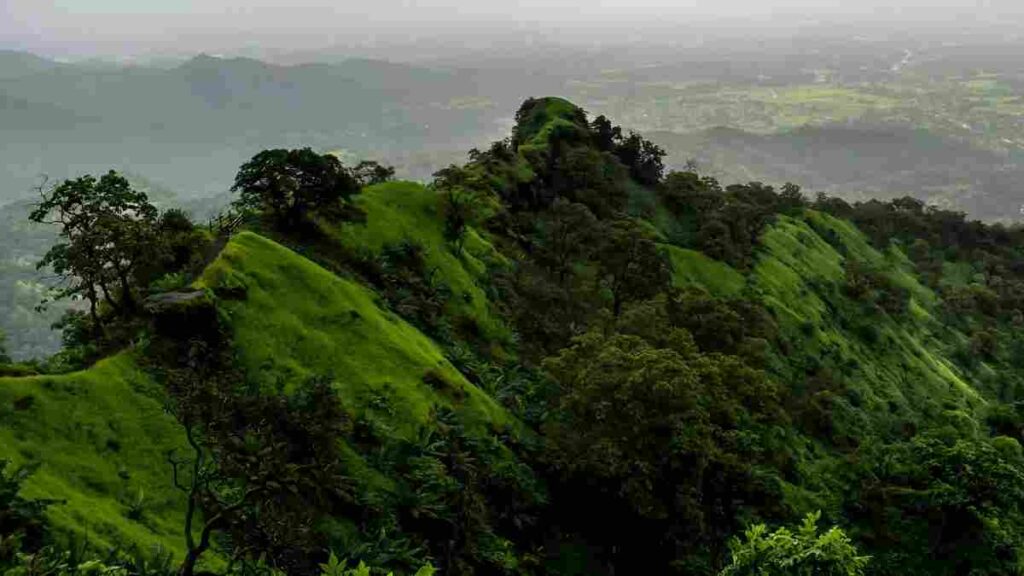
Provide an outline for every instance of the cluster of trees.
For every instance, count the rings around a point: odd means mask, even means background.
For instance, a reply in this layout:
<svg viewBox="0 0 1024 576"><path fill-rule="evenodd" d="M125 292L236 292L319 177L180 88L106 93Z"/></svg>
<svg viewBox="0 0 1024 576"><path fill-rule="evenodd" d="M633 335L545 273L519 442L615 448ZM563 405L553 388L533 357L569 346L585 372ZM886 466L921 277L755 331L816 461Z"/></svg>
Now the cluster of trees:
<svg viewBox="0 0 1024 576"><path fill-rule="evenodd" d="M358 217L351 198L365 186L385 182L393 177L394 169L372 161L363 161L353 168L346 167L336 155L320 154L308 148L296 149L273 149L261 151L239 169L232 188L239 196L234 205L241 212L265 216L276 228L286 232L297 232L310 225L312 217L321 217L333 222Z"/></svg>
<svg viewBox="0 0 1024 576"><path fill-rule="evenodd" d="M990 486L974 486L966 470L982 470L1010 496L1019 489L1016 438L969 434L933 414L882 432L838 423L864 409L846 380L849 374L792 354L802 341L781 333L754 293L729 301L671 287L668 265L658 253L659 240L694 248L743 270L753 266L762 231L779 215L799 216L810 207L855 221L883 250L896 240L943 299L943 306L972 311L947 325L965 327L974 358L1013 366L1009 353L1020 317L1015 275L1024 270L1019 229L982 225L910 200L850 206L824 196L810 203L794 185L777 189L757 183L724 187L691 171L663 175L621 155L622 132L602 119L591 122L579 111L559 111L557 102L529 101L520 112L514 137L477 153L459 175L460 185L492 192L504 203L484 224L515 265L496 279L501 301L521 340L520 360L542 368L548 382L527 397L542 407L532 410L545 441L539 468L551 486L554 524L596 546L604 567L619 570L646 560L684 573L714 573L732 557L731 573L959 573L972 569L991 574L1012 572L1016 503L993 497ZM869 565L838 532L800 537L786 531L748 535L748 544L727 550L726 538L754 518L780 523L798 511L786 508L783 485L825 482L805 475L795 448L808 440L844 453L860 445L862 460L849 464L851 476L823 490L845 505L828 516L851 526L851 534L878 558ZM853 333L867 347L881 345L871 319L907 317L911 296L890 272L847 257L844 286L819 288L841 325L856 317ZM637 186L653 188L659 205L673 216L657 236L645 221L628 216ZM950 281L950 263L970 269L965 287ZM597 514L580 513L575 498L607 503ZM999 425L1020 435L1016 415L1002 414ZM812 563L828 556L819 545L837 554L830 569ZM739 566L774 545L777 549L748 566ZM858 502L877 506L866 514Z"/></svg>
<svg viewBox="0 0 1024 576"><path fill-rule="evenodd" d="M558 382L558 392L551 400L551 414L542 429L547 442L546 461L556 478L562 506L577 511L569 522L609 553L609 566L638 565L646 561L682 573L706 573L718 566L724 556L723 542L742 527L741 518L756 511L762 518L783 518L781 484L757 471L790 457L789 450L770 428L783 422L777 386L760 371L746 365L739 357L701 353L686 330L672 327L647 311L611 334L589 333L544 363L547 372ZM586 502L604 501L602 508L589 512Z"/></svg>
<svg viewBox="0 0 1024 576"><path fill-rule="evenodd" d="M724 188L713 178L686 171L670 173L657 188L658 198L675 219L669 239L676 244L697 249L716 259L724 261L739 269L750 268L759 237L765 226L773 220L776 214L792 214L804 207L806 202L797 186L787 183L777 193L773 187L759 183L735 184Z"/></svg>
<svg viewBox="0 0 1024 576"><path fill-rule="evenodd" d="M7 576L182 576L196 573L194 562L198 549L190 537L190 553L184 564L176 565L170 555L154 556L132 549L99 550L85 542L67 542L56 537L48 529L44 511L60 502L28 498L22 494L24 483L34 470L23 467L13 467L9 461L0 459L0 571ZM318 576L393 576L393 572L372 568L361 560L354 566L331 553L306 572ZM224 483L212 481L215 474L207 462L203 461L192 467L195 479L189 480L194 487L186 490L195 495L197 490L210 490L214 483L224 490ZM240 575L280 573L278 567L262 557L258 562L237 565L233 562L227 573ZM198 518L198 505L216 500L205 498L190 498L189 519ZM204 524L203 538L210 538L206 528L227 523L216 512ZM432 576L437 571L427 563L416 568L413 576ZM256 497L248 496L236 500L247 503L251 510L258 505ZM195 443L197 454L202 454L204 449ZM264 505L273 500L263 500Z"/></svg>
<svg viewBox="0 0 1024 576"><path fill-rule="evenodd" d="M445 314L445 309L452 296L452 290L437 277L437 271L428 267L424 246L413 241L407 240L396 244L389 244L382 247L379 254L362 254L355 262L357 269L378 291L392 309L425 333L440 341L447 342L452 340L452 326Z"/></svg>
<svg viewBox="0 0 1024 576"><path fill-rule="evenodd" d="M93 357L106 347L123 341L127 327L140 314L144 297L165 286L183 283L185 276L199 270L211 241L210 236L195 226L184 212L172 209L160 213L144 192L134 189L123 176L112 171L99 177L88 176L67 180L47 190L40 187L40 201L30 215L31 221L57 225L60 239L47 252L37 266L52 269L61 282L55 297L84 300L88 307L87 314L72 310L64 317L65 339L70 348L88 349L80 354L83 360Z"/></svg>
<svg viewBox="0 0 1024 576"><path fill-rule="evenodd" d="M224 239L245 217L256 216L284 235L307 231L315 218L336 222L360 217L351 199L364 186L383 182L393 177L394 169L367 160L352 168L346 167L335 156L306 149L291 150L276 149L260 152L240 168L233 188L238 194L233 211L208 227L195 225L186 213L178 209L159 210L142 190L135 189L124 176L112 171L97 177L88 175L39 188L40 199L29 216L31 221L55 226L60 236L37 265L54 272L60 283L50 298L80 300L87 304L85 313L72 308L58 324L64 333L65 349L53 365L60 369L79 366L128 341L138 331L146 297L185 286L215 254Z"/></svg>
<svg viewBox="0 0 1024 576"><path fill-rule="evenodd" d="M530 100L517 113L518 125L511 140L496 142L488 151L472 151L470 164L439 171L433 186L449 199L456 190L468 207L448 199L444 205L450 229L464 229L470 220L484 227L515 265L492 274L498 300L518 334L520 368L474 367L467 373L487 389L488 373L542 375L513 379L516 400L509 404L540 431L543 439L534 466L551 490L551 504L540 513L555 542L583 541L593 548L590 570L612 573L647 564L678 573L717 573L730 555L726 542L752 518L781 521L793 513L782 504L783 479L793 474L796 459L789 441L786 392L761 368L777 328L762 306L749 299L719 300L699 291L674 289L671 267L649 222L629 214L632 190L652 187L678 224L674 243L701 249L744 268L751 263L759 234L776 213L794 213L806 204L796 187L786 186L781 193L760 184L722 188L714 180L689 173L664 174L661 149L599 117L590 122L579 109L563 110L557 101ZM778 553L781 558L814 545L809 540ZM501 200L497 209L485 202L489 196Z"/></svg>
<svg viewBox="0 0 1024 576"><path fill-rule="evenodd" d="M874 200L849 204L840 199L820 196L812 207L854 222L880 250L896 246L912 261L920 279L940 297L943 323L967 335L965 346L952 354L967 372L976 372L982 362L999 363L1016 367L1024 366L1019 360L1023 344L1019 329L1024 322L1024 227L968 220L963 213L926 205L917 199L905 197L887 201ZM995 391L1003 401L1012 402L1024 397L1024 381L1011 372L1004 374ZM886 298L889 306L903 307L904 295L890 289Z"/></svg>

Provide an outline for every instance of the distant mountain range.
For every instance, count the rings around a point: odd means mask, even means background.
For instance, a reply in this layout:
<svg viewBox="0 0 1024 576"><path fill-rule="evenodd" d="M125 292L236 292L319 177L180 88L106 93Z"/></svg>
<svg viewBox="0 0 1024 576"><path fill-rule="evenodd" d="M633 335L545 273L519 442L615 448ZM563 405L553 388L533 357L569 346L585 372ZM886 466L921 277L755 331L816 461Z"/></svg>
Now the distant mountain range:
<svg viewBox="0 0 1024 576"><path fill-rule="evenodd" d="M349 151L358 156L391 157L414 151L463 150L498 130L499 110L508 109L530 85L521 81L514 90L487 73L471 70L440 70L357 58L330 64L275 65L251 59L199 55L177 66L64 64L25 53L0 51L0 146L4 160L0 168L0 203L23 197L42 173L57 178L114 167L134 170L187 196L204 196L222 192L229 183L233 168L259 149L275 146L308 146ZM415 178L429 177L429 172L403 174Z"/></svg>

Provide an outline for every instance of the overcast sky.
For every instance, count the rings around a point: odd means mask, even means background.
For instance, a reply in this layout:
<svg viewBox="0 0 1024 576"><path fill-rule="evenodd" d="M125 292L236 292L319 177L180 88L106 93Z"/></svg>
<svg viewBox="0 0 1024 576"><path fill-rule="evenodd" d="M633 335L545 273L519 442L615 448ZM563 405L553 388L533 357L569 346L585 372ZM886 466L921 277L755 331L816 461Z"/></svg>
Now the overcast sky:
<svg viewBox="0 0 1024 576"><path fill-rule="evenodd" d="M347 40L368 41L376 37L397 38L409 33L441 36L486 29L524 30L531 28L607 29L628 23L635 28L642 23L692 25L712 19L745 19L781 25L799 18L898 20L940 23L1019 21L1024 12L1024 0L501 0L0 0L0 47L54 54L109 55L148 51L182 51L242 48L247 43L265 43L268 47L306 49L332 45Z"/></svg>

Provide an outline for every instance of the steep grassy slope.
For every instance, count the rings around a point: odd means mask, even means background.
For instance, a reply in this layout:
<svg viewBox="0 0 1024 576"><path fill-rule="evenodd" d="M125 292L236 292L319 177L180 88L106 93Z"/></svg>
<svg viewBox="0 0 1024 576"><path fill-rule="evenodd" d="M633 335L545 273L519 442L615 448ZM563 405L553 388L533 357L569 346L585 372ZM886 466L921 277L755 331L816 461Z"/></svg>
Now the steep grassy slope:
<svg viewBox="0 0 1024 576"><path fill-rule="evenodd" d="M746 282L744 276L728 265L710 258L700 252L667 244L662 246L669 256L673 271L673 284L677 287L699 286L718 296L730 296L737 295L743 288Z"/></svg>
<svg viewBox="0 0 1024 576"><path fill-rule="evenodd" d="M509 330L493 310L481 285L481 281L492 267L506 265L506 261L489 242L472 229L469 229L462 254L456 255L443 235L444 221L440 211L440 199L438 194L420 184L411 182L392 182L365 188L357 199L357 205L367 213L366 222L362 224L347 224L332 232L340 242L354 250L363 250L377 256L385 245L396 245L404 241L417 243L425 249L425 259L429 268L436 271L437 279L445 283L452 291L454 297L448 304L452 316L469 318L478 326L489 341L506 344L512 336Z"/></svg>
<svg viewBox="0 0 1024 576"><path fill-rule="evenodd" d="M342 279L268 239L246 231L229 242L218 259L210 265L196 285L215 289L244 287L244 298L219 303L231 327L237 351L249 378L269 392L287 390L305 378L320 374L334 378L345 408L356 416L384 403L389 408L377 415L387 421L396 437L412 438L437 407L450 407L477 429L500 429L515 423L492 399L465 380L430 339L380 305L375 293L353 281ZM170 450L186 448L181 427L164 410L163 391L138 367L131 352L125 352L82 372L67 375L0 379L0 458L42 465L27 484L27 496L67 500L51 508L52 525L61 533L82 536L102 548L118 546L181 554L184 498L171 484L171 469L165 457ZM436 252L450 267L446 280L469 291L479 290L449 253ZM362 469L361 458L349 449L353 467ZM488 313L482 305L477 310L485 320ZM376 483L372 473L363 480ZM401 210L392 214L401 223Z"/></svg>
<svg viewBox="0 0 1024 576"><path fill-rule="evenodd" d="M852 405L842 398L833 407L834 415L847 418L849 426L870 426L881 431L904 422L951 415L949 410L960 409L971 413L986 403L977 390L966 382L949 357L950 339L958 337L932 318L937 296L916 280L910 264L896 247L881 253L851 224L822 213L809 210L799 217L780 216L762 235L756 265L748 274L746 291L768 307L793 351L789 357L776 359L775 370L792 382L803 372L812 373L826 369L859 386L853 395L859 405ZM905 289L909 300L904 314L890 314L870 310L846 293L847 262L856 262L880 271L894 285ZM737 294L743 282L731 268L697 253L670 248L677 283L696 283L723 297Z"/></svg>
<svg viewBox="0 0 1024 576"><path fill-rule="evenodd" d="M166 459L167 451L186 448L183 432L173 418L165 412L163 391L138 369L130 351L100 362L88 370L66 375L23 378L0 378L0 456L19 464L36 463L40 466L27 482L26 496L64 500L50 508L49 515L55 528L65 534L72 534L102 548L137 546L148 553L160 550L178 555L184 550L181 532L185 499L171 484L171 469Z"/></svg>
<svg viewBox="0 0 1024 576"><path fill-rule="evenodd" d="M201 278L200 287L244 286L245 300L222 302L221 307L228 314L238 352L250 378L271 391L281 387L286 390L300 380L319 374L335 377L346 406L357 410L374 396L385 396L394 410L393 421L396 430L411 434L416 426L425 422L431 408L442 404L454 408L475 423L496 425L509 422L507 415L494 401L467 382L443 356L437 346L406 322L377 305L374 293L353 281L340 278L266 238L246 232L233 239ZM447 384L435 389L423 379L431 372Z"/></svg>

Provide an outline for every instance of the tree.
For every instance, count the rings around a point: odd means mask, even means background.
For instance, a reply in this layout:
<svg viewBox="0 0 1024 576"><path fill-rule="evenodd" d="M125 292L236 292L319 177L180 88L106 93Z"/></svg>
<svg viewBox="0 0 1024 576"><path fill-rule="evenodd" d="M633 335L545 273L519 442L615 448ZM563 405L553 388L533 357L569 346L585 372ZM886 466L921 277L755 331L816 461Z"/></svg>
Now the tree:
<svg viewBox="0 0 1024 576"><path fill-rule="evenodd" d="M479 200L475 191L472 175L466 169L451 165L434 173L434 180L432 187L440 192L440 209L444 222L443 237L454 246L457 254L461 254L468 227L476 219Z"/></svg>
<svg viewBox="0 0 1024 576"><path fill-rule="evenodd" d="M847 496L847 515L860 529L858 538L873 555L873 572L880 574L921 575L943 575L966 574L990 575L1018 573L1018 551L1024 544L1024 465L1019 455L1000 449L1000 442L986 439L952 438L918 435L908 442L896 444L875 444L861 449L857 467L852 468L856 477L855 492Z"/></svg>
<svg viewBox="0 0 1024 576"><path fill-rule="evenodd" d="M338 558L333 552L327 562L319 565L321 572L320 576L373 576L379 574L383 574L383 570L376 570L368 566L363 562L359 562L355 568L349 568L347 562ZM437 571L431 565L427 564L419 568L413 576L434 576ZM388 572L386 576L394 576L393 572Z"/></svg>
<svg viewBox="0 0 1024 576"><path fill-rule="evenodd" d="M336 157L329 154L319 154L307 148L293 150L275 149L262 151L242 166L236 176L232 191L239 192L239 199L234 203L239 209L266 214L285 230L294 230L305 223L312 214L317 214L330 218L340 219L345 216L350 198L360 190L360 180Z"/></svg>
<svg viewBox="0 0 1024 576"><path fill-rule="evenodd" d="M185 428L187 440L194 453L191 460L177 458L173 453L168 455L168 461L173 468L173 485L187 495L184 530L186 545L186 554L179 569L179 576L193 576L198 560L211 548L213 532L222 528L228 516L249 503L257 495L259 488L254 485L231 497L222 495L221 485L229 483L230 479L220 476L214 462L210 461L209 451L200 445L196 437L197 433L192 423L185 423ZM203 520L198 541L195 537L194 525L199 518L201 509L204 504L219 510ZM185 466L191 467L191 473L187 480L179 469Z"/></svg>
<svg viewBox="0 0 1024 576"><path fill-rule="evenodd" d="M638 182L645 185L652 186L658 183L662 178L664 170L663 159L666 153L662 148L653 143L634 132L630 132L616 147L615 153L625 166L629 168L631 176Z"/></svg>
<svg viewBox="0 0 1024 576"><path fill-rule="evenodd" d="M6 336L2 330L0 330L0 364L10 363L11 359L7 353L6 344Z"/></svg>
<svg viewBox="0 0 1024 576"><path fill-rule="evenodd" d="M862 576L870 558L861 555L842 529L834 527L822 534L818 534L817 525L820 513L807 514L800 526L794 532L784 527L770 533L764 524L753 525L744 532L743 538L735 538L730 542L731 562L718 576Z"/></svg>
<svg viewBox="0 0 1024 576"><path fill-rule="evenodd" d="M395 172L394 167L383 165L375 161L361 161L353 170L353 174L360 186L365 186L379 184L390 181L394 178Z"/></svg>
<svg viewBox="0 0 1024 576"><path fill-rule="evenodd" d="M639 225L631 220L623 219L612 223L597 255L597 259L607 288L611 292L613 313L618 316L624 303L649 298L667 289L671 280L671 269L667 259L654 242Z"/></svg>
<svg viewBox="0 0 1024 576"><path fill-rule="evenodd" d="M759 426L779 420L778 391L762 372L748 368L737 357L699 354L688 332L662 325L643 330L658 337L655 343L640 335L608 334L592 331L576 339L571 346L544 362L544 368L559 387L551 398L550 415L543 427L546 445L545 458L562 483L561 497L582 507L577 517L588 535L614 549L615 564L623 566L645 559L653 565L664 565L693 556L706 556L713 564L723 553L725 538L739 527L738 518L746 502L761 502L759 513L775 514L777 507L763 503L779 502L778 488L755 478L750 468L759 456L777 449L767 447L769 435ZM603 501L601 508L590 512L583 502Z"/></svg>
<svg viewBox="0 0 1024 576"><path fill-rule="evenodd" d="M613 126L612 122L603 115L599 115L591 123L590 128L593 135L594 143L600 151L612 152L622 139L622 132L621 128L617 126Z"/></svg>
<svg viewBox="0 0 1024 576"><path fill-rule="evenodd" d="M444 219L443 237L454 246L456 255L461 255L469 224L473 216L474 196L470 191L460 187L453 187L445 189L441 197L441 209Z"/></svg>
<svg viewBox="0 0 1024 576"><path fill-rule="evenodd" d="M136 271L153 256L156 236L155 224L158 213L144 192L134 190L124 177L112 171L97 179L90 175L64 181L47 193L40 188L41 201L30 214L31 221L59 225L61 240L45 254L38 267L51 266L65 284L60 296L88 299L90 307L90 315L94 328L101 326L98 308L102 298L116 313L127 313L136 310Z"/></svg>
<svg viewBox="0 0 1024 576"><path fill-rule="evenodd" d="M628 193L624 184L627 179L627 172L615 156L586 147L569 147L556 157L549 180L552 197L560 197L586 205L597 216L607 218L621 212L625 209L628 198Z"/></svg>
<svg viewBox="0 0 1024 576"><path fill-rule="evenodd" d="M537 247L535 254L536 261L553 273L559 281L564 283L571 274L576 263L588 260L594 246L601 238L602 229L596 217L585 205L558 199L549 210L541 213L537 223Z"/></svg>
<svg viewBox="0 0 1024 576"><path fill-rule="evenodd" d="M181 568L181 576L190 576L199 558L211 547L213 533L221 532L230 544L229 557L244 563L263 559L269 566L287 573L305 573L319 560L325 543L316 525L333 510L352 504L351 487L338 452L338 439L344 437L348 421L328 379L320 377L311 378L290 396L240 390L235 378L228 373L189 382L175 381L173 387L177 402L175 412L185 428L193 454L191 460L169 455L176 486L188 494L185 535L188 552ZM193 527L201 511L203 521L197 541ZM192 468L188 480L180 473L183 466Z"/></svg>
<svg viewBox="0 0 1024 576"><path fill-rule="evenodd" d="M269 393L247 384L243 370L236 365L227 331L221 324L212 300L171 307L158 312L155 326L163 338L153 340L145 357L153 373L160 379L168 393L168 409L184 427L191 455L167 454L175 486L188 496L184 528L187 554L179 573L189 576L203 555L216 543L224 545L224 555L241 563L261 562L285 573L309 573L322 559L326 541L316 527L331 512L352 504L349 480L345 474L338 442L348 431L348 419L328 377L311 377L288 392Z"/></svg>

